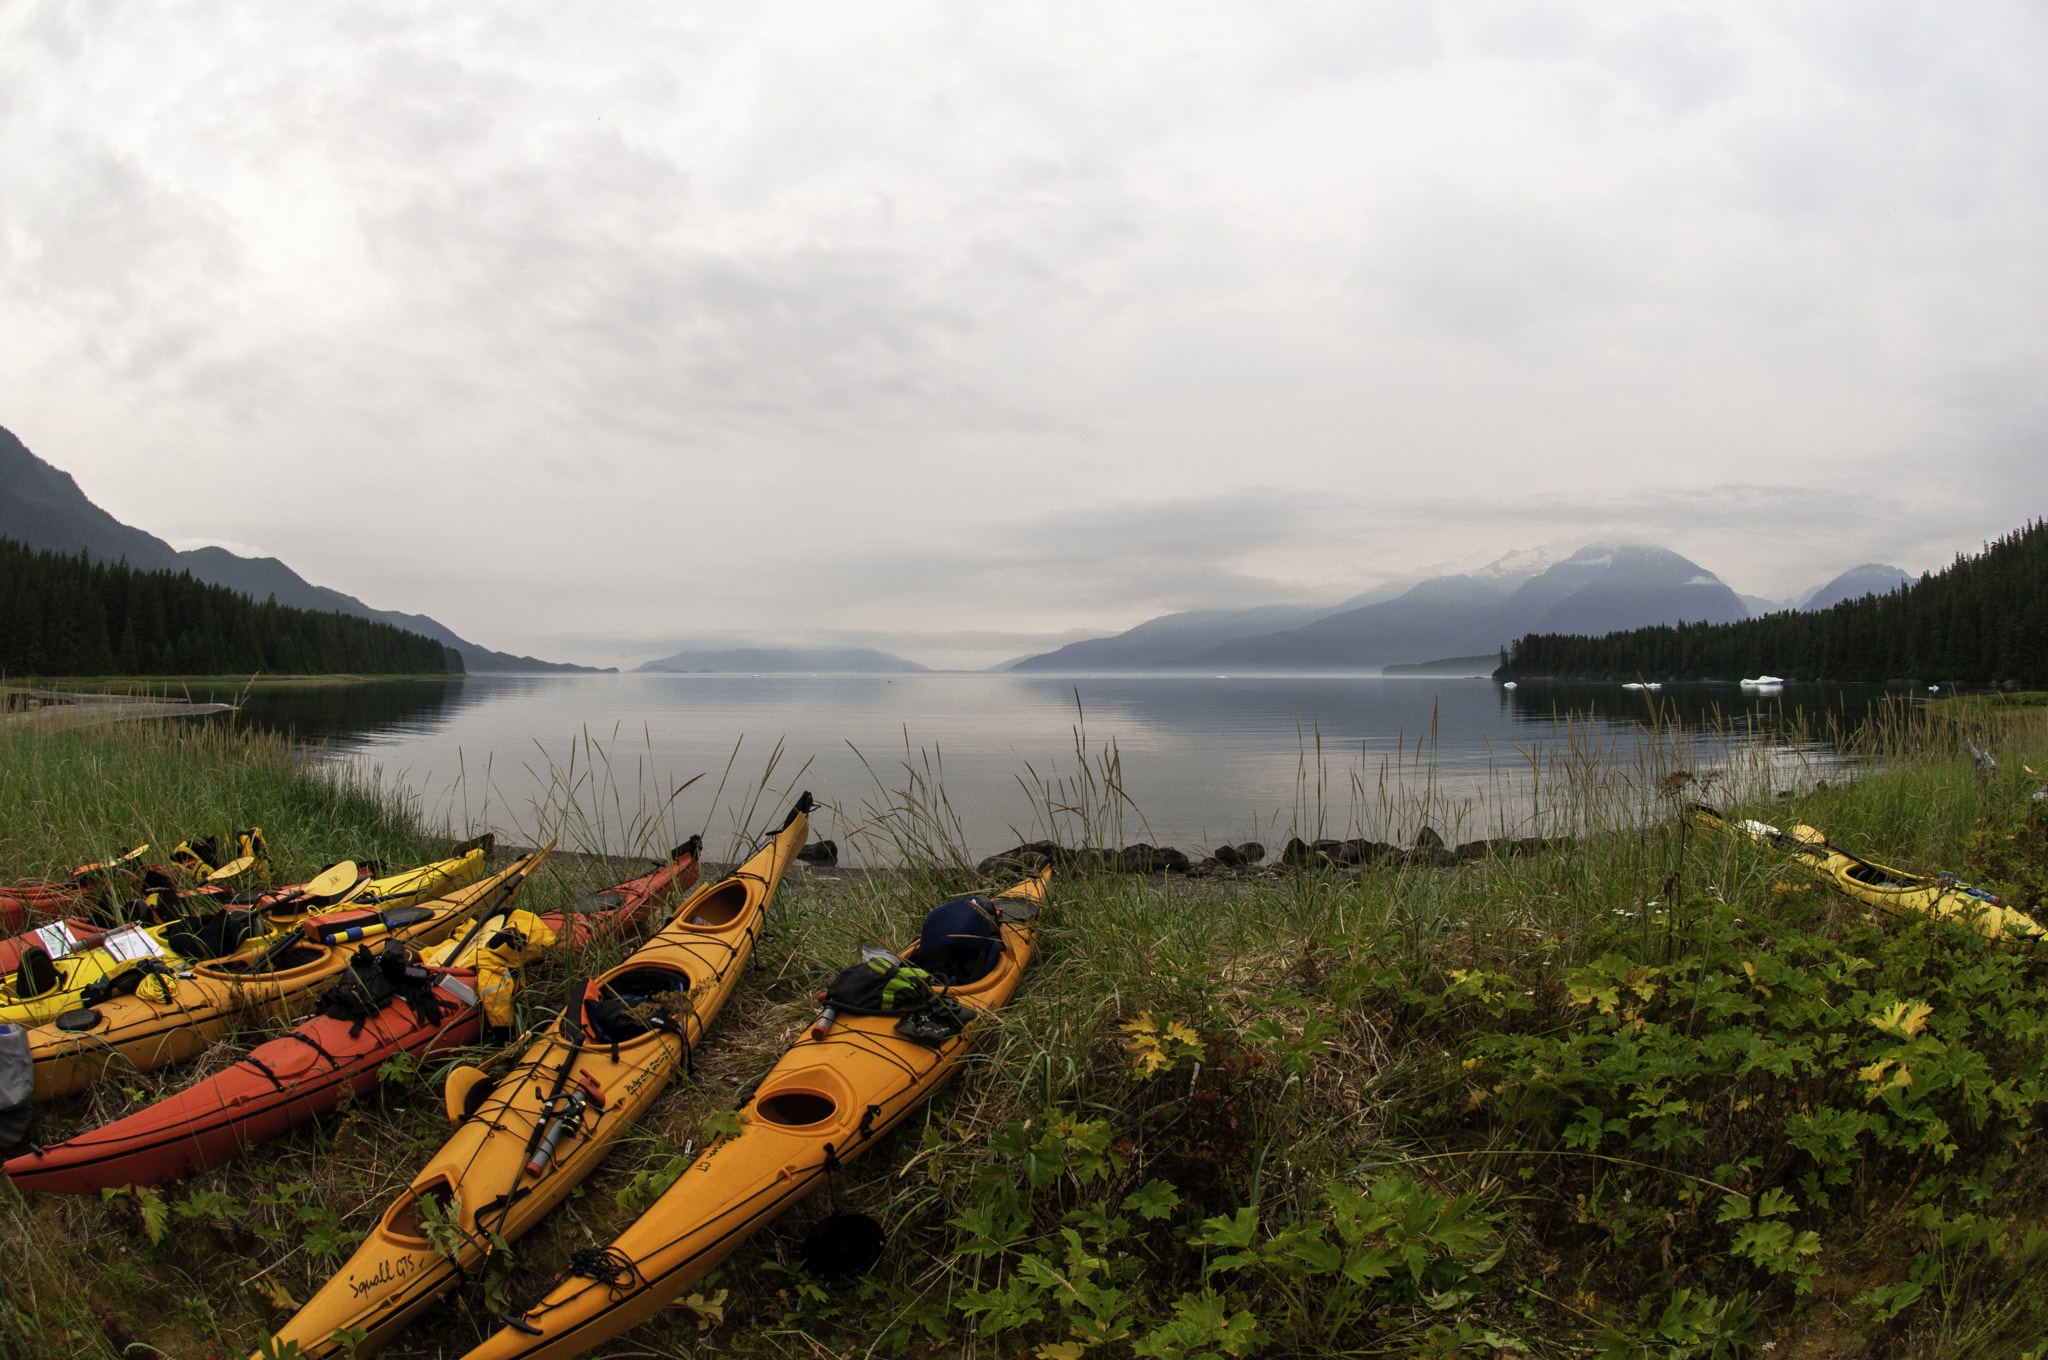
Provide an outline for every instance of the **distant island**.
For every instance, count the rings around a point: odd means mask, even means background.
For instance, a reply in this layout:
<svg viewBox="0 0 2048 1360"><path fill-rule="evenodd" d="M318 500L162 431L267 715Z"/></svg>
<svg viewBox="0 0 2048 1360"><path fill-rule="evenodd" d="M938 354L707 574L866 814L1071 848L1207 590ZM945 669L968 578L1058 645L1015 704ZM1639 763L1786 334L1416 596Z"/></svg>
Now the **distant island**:
<svg viewBox="0 0 2048 1360"><path fill-rule="evenodd" d="M1768 674L1792 679L1861 682L1913 679L1971 684L2048 683L2048 526L2038 519L1942 570L1879 594L1848 599L1814 612L1784 611L1740 622L1667 624L1600 634L1530 633L1502 649L1499 679L1652 680L1734 680Z"/></svg>
<svg viewBox="0 0 2048 1360"><path fill-rule="evenodd" d="M634 668L636 673L804 673L827 672L870 674L928 673L928 668L899 656L869 648L738 648L720 649L688 648Z"/></svg>
<svg viewBox="0 0 2048 1360"><path fill-rule="evenodd" d="M1386 665L1381 673L1390 676L1459 677L1488 677L1500 662L1496 654L1483 654L1466 657L1442 658L1428 661Z"/></svg>

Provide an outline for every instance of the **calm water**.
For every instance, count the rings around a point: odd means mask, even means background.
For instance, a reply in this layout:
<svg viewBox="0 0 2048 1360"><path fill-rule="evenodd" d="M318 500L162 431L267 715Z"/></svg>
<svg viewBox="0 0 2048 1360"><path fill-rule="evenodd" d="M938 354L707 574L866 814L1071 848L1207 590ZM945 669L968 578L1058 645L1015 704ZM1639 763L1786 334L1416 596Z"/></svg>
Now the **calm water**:
<svg viewBox="0 0 2048 1360"><path fill-rule="evenodd" d="M1508 692L1485 680L1335 677L1152 677L619 675L503 677L256 691L244 697L241 720L290 732L415 791L429 813L529 836L542 832L623 849L661 847L703 829L716 855L742 826L759 830L802 787L830 805L816 833L844 841L906 798L929 807L938 785L968 850L980 856L1057 829L1073 839L1084 807L1102 839L1200 847L1255 838L1275 847L1293 832L1406 840L1427 820L1453 840L1546 828L1531 819L1543 796L1531 771L1597 746L1615 767L1633 767L1652 701L1612 686L1525 686ZM1830 768L1827 750L1782 737L1786 717L1860 717L1881 688L1794 686L1776 698L1747 697L1733 686L1693 686L1657 695L1665 720L1685 730L1757 732L1737 742L1774 762L1773 779L1786 784ZM1681 759L1702 769L1730 756L1717 738ZM869 858L884 857L887 846L867 841Z"/></svg>

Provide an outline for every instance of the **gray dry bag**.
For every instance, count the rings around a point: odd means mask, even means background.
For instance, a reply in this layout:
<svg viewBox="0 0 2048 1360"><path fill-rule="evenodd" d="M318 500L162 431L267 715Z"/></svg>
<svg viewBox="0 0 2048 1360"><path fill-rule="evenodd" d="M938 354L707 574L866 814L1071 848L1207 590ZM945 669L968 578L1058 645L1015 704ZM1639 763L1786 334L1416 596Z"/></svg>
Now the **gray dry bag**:
<svg viewBox="0 0 2048 1360"><path fill-rule="evenodd" d="M31 1102L34 1086L33 1064L26 1030L17 1025L0 1023L0 1148L12 1147L24 1141L31 1126L33 1111Z"/></svg>

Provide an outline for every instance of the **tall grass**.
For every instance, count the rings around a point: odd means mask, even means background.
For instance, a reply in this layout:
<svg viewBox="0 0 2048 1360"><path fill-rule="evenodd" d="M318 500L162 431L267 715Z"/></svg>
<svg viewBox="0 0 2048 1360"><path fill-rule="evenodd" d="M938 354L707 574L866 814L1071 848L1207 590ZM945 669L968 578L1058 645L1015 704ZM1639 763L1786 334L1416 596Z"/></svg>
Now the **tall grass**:
<svg viewBox="0 0 2048 1360"><path fill-rule="evenodd" d="M0 882L47 880L83 863L149 842L160 857L179 841L262 825L277 859L315 869L344 858L414 863L446 851L446 833L425 826L416 800L348 772L312 769L280 737L185 720L112 725L52 733L26 725L0 724Z"/></svg>

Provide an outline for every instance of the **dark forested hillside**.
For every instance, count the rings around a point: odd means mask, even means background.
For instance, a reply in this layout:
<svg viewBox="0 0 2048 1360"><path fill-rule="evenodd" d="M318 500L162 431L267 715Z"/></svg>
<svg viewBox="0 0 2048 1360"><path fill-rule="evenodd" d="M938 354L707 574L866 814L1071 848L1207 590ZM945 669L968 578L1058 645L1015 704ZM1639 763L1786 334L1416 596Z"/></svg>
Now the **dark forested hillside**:
<svg viewBox="0 0 2048 1360"><path fill-rule="evenodd" d="M1812 613L1784 612L1742 622L1649 627L1595 637L1556 634L1526 635L1504 650L1498 676L1628 680L1633 678L1727 680L1768 673L1792 679L1862 681L1910 678L1977 683L2001 682L2048 683L2048 524L2037 520L1943 570L1882 595L1865 596Z"/></svg>
<svg viewBox="0 0 2048 1360"><path fill-rule="evenodd" d="M0 538L0 671L10 675L119 675L305 673L408 674L461 671L460 658L437 641L384 624L337 613L316 612L257 602L232 590L166 570L139 571L120 564L94 563L86 556L33 551L12 540Z"/></svg>

